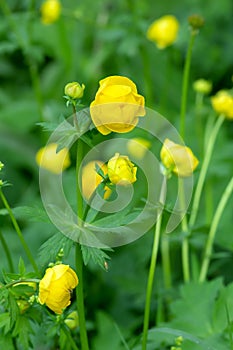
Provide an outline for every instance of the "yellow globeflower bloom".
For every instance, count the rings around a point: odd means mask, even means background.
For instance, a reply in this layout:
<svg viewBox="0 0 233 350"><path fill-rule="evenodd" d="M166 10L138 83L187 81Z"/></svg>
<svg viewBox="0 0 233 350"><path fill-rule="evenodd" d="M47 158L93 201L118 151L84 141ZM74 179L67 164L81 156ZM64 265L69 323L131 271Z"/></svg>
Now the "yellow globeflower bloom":
<svg viewBox="0 0 233 350"><path fill-rule="evenodd" d="M53 173L58 174L60 173L68 167L69 167L71 163L70 160L69 153L67 148L64 148L58 152L57 153L57 149L58 145L55 143L51 143L44 147L39 150L36 155L36 161L39 166L48 170Z"/></svg>
<svg viewBox="0 0 233 350"><path fill-rule="evenodd" d="M113 184L126 185L133 183L137 180L136 176L137 168L129 159L127 156L123 156L116 152L115 156L110 159L107 164L108 172L109 179Z"/></svg>
<svg viewBox="0 0 233 350"><path fill-rule="evenodd" d="M168 139L165 139L163 146L160 153L161 160L164 166L170 171L182 177L186 177L191 175L196 168L199 162L189 147L183 146L175 143Z"/></svg>
<svg viewBox="0 0 233 350"><path fill-rule="evenodd" d="M208 95L212 89L212 84L211 82L204 79L200 79L196 80L193 84L193 88L196 92Z"/></svg>
<svg viewBox="0 0 233 350"><path fill-rule="evenodd" d="M41 18L43 23L46 24L50 24L54 22L60 17L61 11L61 5L60 1L56 0L47 0L43 2L41 6Z"/></svg>
<svg viewBox="0 0 233 350"><path fill-rule="evenodd" d="M97 173L96 168L96 164L101 168L104 174L107 174L107 166L103 162L98 160L93 160L95 161L91 161L84 166L82 170L82 193L85 199L89 200L91 196L100 183L102 182L103 178ZM104 199L106 199L110 197L111 191L109 187L105 186L105 190Z"/></svg>
<svg viewBox="0 0 233 350"><path fill-rule="evenodd" d="M216 95L211 98L212 105L215 111L219 114L223 114L229 119L233 119L233 96L226 90L220 90Z"/></svg>
<svg viewBox="0 0 233 350"><path fill-rule="evenodd" d="M121 76L110 76L100 81L100 86L96 94L95 99L90 106L91 119L101 134L106 135L112 132L125 133L131 131L138 124L138 117L145 115L144 103L145 105L144 97L138 94L136 85L128 78Z"/></svg>
<svg viewBox="0 0 233 350"><path fill-rule="evenodd" d="M137 159L143 159L148 149L149 147L150 149L151 144L148 140L141 138L134 138L130 140L129 140L127 144L127 149L130 155L136 158Z"/></svg>
<svg viewBox="0 0 233 350"><path fill-rule="evenodd" d="M49 308L57 314L61 314L66 307L70 305L71 294L72 290L78 285L78 278L74 270L69 267L69 265L59 264L47 269L45 275L41 280L39 284L39 302L42 304L46 304L48 308Z"/></svg>
<svg viewBox="0 0 233 350"><path fill-rule="evenodd" d="M67 84L66 85L64 91L65 95L73 99L78 99L83 97L85 86L84 84L80 85L78 82L72 82Z"/></svg>
<svg viewBox="0 0 233 350"><path fill-rule="evenodd" d="M178 32L179 28L179 23L175 16L171 15L166 15L153 22L148 29L147 34L147 38L155 43L159 49L163 49L170 45L174 43L177 37Z"/></svg>

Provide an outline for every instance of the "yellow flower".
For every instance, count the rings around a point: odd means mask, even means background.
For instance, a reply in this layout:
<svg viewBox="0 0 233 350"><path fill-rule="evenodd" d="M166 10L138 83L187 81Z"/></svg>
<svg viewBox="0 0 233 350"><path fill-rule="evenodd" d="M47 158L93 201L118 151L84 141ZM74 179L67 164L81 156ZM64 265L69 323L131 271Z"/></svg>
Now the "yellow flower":
<svg viewBox="0 0 233 350"><path fill-rule="evenodd" d="M100 86L96 94L95 99L90 106L90 111L93 122L101 134L106 135L112 132L125 133L131 131L137 125L139 116L144 116L145 114L144 103L145 105L144 97L138 94L136 85L128 78L121 76L110 76L100 81Z"/></svg>
<svg viewBox="0 0 233 350"><path fill-rule="evenodd" d="M72 290L78 285L78 278L74 270L69 267L69 265L59 264L47 269L45 275L41 280L39 284L39 302L42 304L46 304L48 308L49 308L57 314L61 314L66 307L70 305L71 294Z"/></svg>
<svg viewBox="0 0 233 350"><path fill-rule="evenodd" d="M50 24L54 22L60 17L61 11L61 6L60 1L56 0L47 0L43 2L41 6L41 18L43 23L46 24Z"/></svg>
<svg viewBox="0 0 233 350"><path fill-rule="evenodd" d="M68 167L70 166L70 159L69 155L68 150L67 148L64 148L58 152L57 153L57 149L58 145L55 143L51 143L44 147L39 150L36 155L36 161L39 166L48 170L53 173L58 174L60 173Z"/></svg>
<svg viewBox="0 0 233 350"><path fill-rule="evenodd" d="M107 166L109 179L113 184L126 185L133 183L137 180L136 176L137 168L129 159L127 156L123 156L118 153L116 153L114 157L111 158L108 162Z"/></svg>
<svg viewBox="0 0 233 350"><path fill-rule="evenodd" d="M170 171L182 177L186 177L191 175L196 168L199 162L197 158L194 155L190 148L188 147L177 144L168 139L165 139L163 146L160 153L161 160L164 166Z"/></svg>
<svg viewBox="0 0 233 350"><path fill-rule="evenodd" d="M80 84L76 82L72 82L67 84L66 85L64 91L66 96L67 96L73 99L78 99L83 97L85 86L84 84L80 85Z"/></svg>
<svg viewBox="0 0 233 350"><path fill-rule="evenodd" d="M212 105L215 111L220 114L224 114L228 119L233 119L233 97L228 90L220 90L216 95L211 98Z"/></svg>
<svg viewBox="0 0 233 350"><path fill-rule="evenodd" d="M166 15L153 22L148 29L147 34L147 38L155 43L159 49L163 49L172 44L173 44L177 37L179 27L179 23L175 16L170 15Z"/></svg>
<svg viewBox="0 0 233 350"><path fill-rule="evenodd" d="M212 89L212 84L211 82L204 79L200 79L196 80L193 84L193 89L197 92L208 95Z"/></svg>
<svg viewBox="0 0 233 350"><path fill-rule="evenodd" d="M91 196L95 190L102 181L103 179L96 171L96 164L101 168L104 174L107 174L107 166L103 162L98 160L93 160L95 161L91 161L84 166L82 170L82 191L83 195L86 200L89 200ZM109 187L105 186L105 190L104 199L106 199L110 197L111 191Z"/></svg>
<svg viewBox="0 0 233 350"><path fill-rule="evenodd" d="M127 149L129 153L129 154L137 159L143 159L148 149L151 145L151 144L148 140L141 138L134 138L130 140L129 140L127 144Z"/></svg>

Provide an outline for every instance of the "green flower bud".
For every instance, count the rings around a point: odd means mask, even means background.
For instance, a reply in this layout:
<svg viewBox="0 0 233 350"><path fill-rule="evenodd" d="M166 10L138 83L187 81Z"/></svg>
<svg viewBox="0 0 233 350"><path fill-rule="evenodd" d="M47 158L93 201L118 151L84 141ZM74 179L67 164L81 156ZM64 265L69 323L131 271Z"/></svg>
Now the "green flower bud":
<svg viewBox="0 0 233 350"><path fill-rule="evenodd" d="M80 84L76 82L73 82L66 84L64 91L66 96L72 99L78 99L83 97L85 86L84 84L80 85Z"/></svg>
<svg viewBox="0 0 233 350"><path fill-rule="evenodd" d="M206 94L206 95L210 93L212 89L212 84L211 82L204 79L200 79L196 80L193 84L193 88L196 92L204 94Z"/></svg>
<svg viewBox="0 0 233 350"><path fill-rule="evenodd" d="M0 160L0 171L3 169L4 165Z"/></svg>
<svg viewBox="0 0 233 350"><path fill-rule="evenodd" d="M70 313L65 320L66 321L64 321L67 326L72 330L78 327L79 325L79 320L77 311L74 311Z"/></svg>
<svg viewBox="0 0 233 350"><path fill-rule="evenodd" d="M193 15L192 15L188 17L188 21L193 30L198 31L202 26L203 28L204 22L204 18L199 15L195 14Z"/></svg>

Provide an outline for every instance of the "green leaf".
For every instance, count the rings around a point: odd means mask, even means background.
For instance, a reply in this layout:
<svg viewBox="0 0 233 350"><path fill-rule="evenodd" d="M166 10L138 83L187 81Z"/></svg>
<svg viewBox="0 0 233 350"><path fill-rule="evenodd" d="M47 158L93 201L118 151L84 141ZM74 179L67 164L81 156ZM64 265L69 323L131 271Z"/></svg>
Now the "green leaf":
<svg viewBox="0 0 233 350"><path fill-rule="evenodd" d="M10 321L11 327L13 327L15 323L18 318L19 314L19 309L14 296L10 293L8 295L8 303L10 315Z"/></svg>
<svg viewBox="0 0 233 350"><path fill-rule="evenodd" d="M0 328L5 328L4 331L5 334L9 331L10 327L10 316L9 312L5 312L6 313L2 313L0 316Z"/></svg>
<svg viewBox="0 0 233 350"><path fill-rule="evenodd" d="M19 342L24 350L28 350L31 344L30 338L30 334L33 334L32 328L31 327L30 322L28 318L22 315L20 315L17 319L12 335L14 337L18 337Z"/></svg>
<svg viewBox="0 0 233 350"><path fill-rule="evenodd" d="M98 248L86 246L87 245L81 245L81 247L83 259L84 264L86 265L91 261L95 264L99 266L103 269L106 270L106 260L112 259L103 251L104 250ZM113 250L109 248L108 251L113 251Z"/></svg>
<svg viewBox="0 0 233 350"><path fill-rule="evenodd" d="M58 253L62 248L65 256L68 255L71 248L73 244L73 241L61 233L57 232L45 242L44 242L40 248L39 253L39 260L40 264L44 265L48 265L49 262L54 262Z"/></svg>
<svg viewBox="0 0 233 350"><path fill-rule="evenodd" d="M0 334L0 349L9 350L15 350L15 346L14 348L12 337L11 334Z"/></svg>
<svg viewBox="0 0 233 350"><path fill-rule="evenodd" d="M25 265L23 260L22 257L20 257L18 266L18 270L21 277L23 277L26 271Z"/></svg>
<svg viewBox="0 0 233 350"><path fill-rule="evenodd" d="M220 332L227 328L228 324L228 317L233 323L233 283L232 283L228 285L228 286L221 290L220 294L214 306L213 313L213 323L215 331L216 332Z"/></svg>
<svg viewBox="0 0 233 350"><path fill-rule="evenodd" d="M12 209L13 212L16 217L17 218L24 219L28 220L32 222L43 222L50 223L50 221L46 212L42 207L36 206L32 207L28 206L20 206Z"/></svg>

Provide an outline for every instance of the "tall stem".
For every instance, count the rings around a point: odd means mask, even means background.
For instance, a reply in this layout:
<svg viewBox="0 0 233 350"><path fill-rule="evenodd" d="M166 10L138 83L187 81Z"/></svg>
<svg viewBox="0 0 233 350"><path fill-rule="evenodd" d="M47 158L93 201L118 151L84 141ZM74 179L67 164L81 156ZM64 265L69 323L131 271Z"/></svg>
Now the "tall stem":
<svg viewBox="0 0 233 350"><path fill-rule="evenodd" d="M233 177L232 177L225 190L221 198L215 213L214 218L211 225L207 241L204 253L204 258L202 263L201 270L199 278L199 282L204 282L206 279L207 274L211 256L214 242L215 236L218 226L220 220L225 207L233 191Z"/></svg>
<svg viewBox="0 0 233 350"><path fill-rule="evenodd" d="M187 101L188 88L190 69L191 63L192 51L196 34L196 32L195 31L191 31L191 33L188 48L184 67L183 76L182 86L181 103L180 122L180 134L183 139L185 138L185 125Z"/></svg>
<svg viewBox="0 0 233 350"><path fill-rule="evenodd" d="M142 350L146 350L147 346L147 340L149 324L150 310L151 299L154 279L154 276L156 267L157 259L159 244L161 228L162 218L163 209L160 208L158 211L158 217L157 222L155 228L154 239L151 257L151 259L148 277L147 285L146 298L144 316L143 332L142 341ZM160 194L160 203L164 204L165 196L165 192L166 178L164 178L163 181Z"/></svg>
<svg viewBox="0 0 233 350"><path fill-rule="evenodd" d="M83 263L81 247L79 243L76 243L75 252L75 261L77 274L79 279L79 283L77 287L76 286L77 307L79 319L80 332L81 348L83 350L89 350L88 340L86 327L85 314L84 300L83 285ZM79 184L79 173L83 156L83 144L80 138L77 143L77 147L76 170L76 180L77 202L77 209L78 223L80 227L82 225L83 213L83 200L81 190ZM74 118L74 123L76 119L76 109L73 104Z"/></svg>
<svg viewBox="0 0 233 350"><path fill-rule="evenodd" d="M206 151L202 166L200 172L200 173L195 192L189 222L189 227L192 228L195 223L199 206L201 195L203 188L205 179L210 161L212 155L214 144L220 128L225 118L224 115L220 115L218 118L216 123L212 129L206 149Z"/></svg>
<svg viewBox="0 0 233 350"><path fill-rule="evenodd" d="M13 263L11 256L10 251L7 244L1 231L0 232L0 240L1 242L6 255L7 259L10 272L14 272L14 268Z"/></svg>
<svg viewBox="0 0 233 350"><path fill-rule="evenodd" d="M171 271L170 254L170 246L169 237L164 235L163 234L161 241L161 251L162 263L163 273L164 285L165 289L170 289L172 285Z"/></svg>
<svg viewBox="0 0 233 350"><path fill-rule="evenodd" d="M25 240L17 222L12 211L8 202L4 194L3 193L1 187L0 189L0 197L4 205L7 210L17 234L20 241L28 258L36 273L37 274L39 274L39 271L37 265L29 248Z"/></svg>

